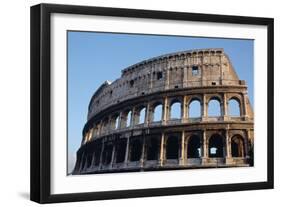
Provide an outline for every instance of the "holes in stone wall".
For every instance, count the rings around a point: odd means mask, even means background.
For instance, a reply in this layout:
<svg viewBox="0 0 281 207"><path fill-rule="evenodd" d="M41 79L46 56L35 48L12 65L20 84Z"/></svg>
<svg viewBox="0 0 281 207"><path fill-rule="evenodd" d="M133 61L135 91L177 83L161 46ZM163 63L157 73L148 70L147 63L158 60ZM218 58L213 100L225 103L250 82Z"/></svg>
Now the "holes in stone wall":
<svg viewBox="0 0 281 207"><path fill-rule="evenodd" d="M199 74L199 70L198 66L192 66L192 76L198 76Z"/></svg>
<svg viewBox="0 0 281 207"><path fill-rule="evenodd" d="M230 99L228 102L228 115L234 117L239 117L241 113L240 110L240 106L239 102L235 99Z"/></svg>
<svg viewBox="0 0 281 207"><path fill-rule="evenodd" d="M132 113L130 110L127 114L126 121L126 127L132 126L131 125Z"/></svg>
<svg viewBox="0 0 281 207"><path fill-rule="evenodd" d="M151 137L146 140L147 146L147 155L146 159L149 160L157 160L158 158L159 153L160 139L156 137Z"/></svg>
<svg viewBox="0 0 281 207"><path fill-rule="evenodd" d="M163 75L162 72L157 72L157 80L162 80L163 79Z"/></svg>
<svg viewBox="0 0 281 207"><path fill-rule="evenodd" d="M194 135L190 137L188 141L187 152L187 158L197 158L201 157L201 150L200 141L200 137L199 137L195 135Z"/></svg>
<svg viewBox="0 0 281 207"><path fill-rule="evenodd" d="M218 117L221 116L221 109L220 102L216 99L211 99L208 104L208 116Z"/></svg>
<svg viewBox="0 0 281 207"><path fill-rule="evenodd" d="M162 115L163 105L161 104L159 104L154 107L153 116L153 122L161 121L162 119Z"/></svg>
<svg viewBox="0 0 281 207"><path fill-rule="evenodd" d="M194 101L191 101L188 108L189 110L189 116L190 118L201 117L201 105L200 101L196 100L192 100Z"/></svg>
<svg viewBox="0 0 281 207"><path fill-rule="evenodd" d="M115 119L114 125L114 129L118 129L119 128L120 116L118 115Z"/></svg>
<svg viewBox="0 0 281 207"><path fill-rule="evenodd" d="M130 161L139 161L141 157L142 151L142 142L138 139L132 139L130 142Z"/></svg>
<svg viewBox="0 0 281 207"><path fill-rule="evenodd" d="M234 136L231 140L231 149L232 157L244 157L244 143L243 138L238 135Z"/></svg>
<svg viewBox="0 0 281 207"><path fill-rule="evenodd" d="M209 157L214 158L220 157L224 157L224 145L223 138L219 135L215 134L217 135L213 135L209 140Z"/></svg>
<svg viewBox="0 0 281 207"><path fill-rule="evenodd" d="M105 144L103 153L102 158L103 162L102 163L106 165L110 164L112 156L113 145L111 144Z"/></svg>
<svg viewBox="0 0 281 207"><path fill-rule="evenodd" d="M179 140L178 136L168 136L166 144L166 159L178 159L179 142Z"/></svg>
<svg viewBox="0 0 281 207"><path fill-rule="evenodd" d="M181 117L181 103L178 101L175 102L171 104L170 114L170 118L173 119L180 119Z"/></svg>
<svg viewBox="0 0 281 207"><path fill-rule="evenodd" d="M125 159L126 149L127 140L125 139L123 139L119 141L116 146L116 163L120 163L124 162Z"/></svg>
<svg viewBox="0 0 281 207"><path fill-rule="evenodd" d="M139 124L143 124L145 121L146 112L146 108L145 107L141 109L139 115Z"/></svg>

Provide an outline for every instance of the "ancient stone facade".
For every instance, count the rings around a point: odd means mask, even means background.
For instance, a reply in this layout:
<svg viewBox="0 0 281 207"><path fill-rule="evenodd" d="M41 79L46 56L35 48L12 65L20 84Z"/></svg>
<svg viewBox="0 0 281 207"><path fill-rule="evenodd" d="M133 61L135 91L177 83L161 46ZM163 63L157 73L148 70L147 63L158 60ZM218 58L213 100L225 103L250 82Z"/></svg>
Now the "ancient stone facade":
<svg viewBox="0 0 281 207"><path fill-rule="evenodd" d="M107 81L99 87L92 97L88 109L88 120L84 127L81 146L77 152L77 159L73 174L103 173L109 172L138 171L190 168L252 166L254 136L253 112L247 94L247 87L245 81L239 79L228 57L222 49L216 49L212 48L180 52L157 57L138 63L123 70L120 78L111 83ZM238 116L231 116L228 109L230 100L236 102L239 112ZM219 109L219 115L210 116L208 109L212 101L217 102ZM199 103L200 111L198 117L189 116L194 102ZM175 106L179 107L180 116L176 117L172 114ZM160 114L160 118L156 119L156 112Z"/></svg>

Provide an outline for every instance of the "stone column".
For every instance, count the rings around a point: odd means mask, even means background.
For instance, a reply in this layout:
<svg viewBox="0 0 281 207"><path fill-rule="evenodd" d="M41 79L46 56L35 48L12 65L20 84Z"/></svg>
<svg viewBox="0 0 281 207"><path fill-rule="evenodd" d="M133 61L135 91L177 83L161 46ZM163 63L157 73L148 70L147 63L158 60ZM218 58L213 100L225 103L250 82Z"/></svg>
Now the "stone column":
<svg viewBox="0 0 281 207"><path fill-rule="evenodd" d="M148 103L146 107L145 120L145 122L144 122L146 125L149 124L150 120L150 104Z"/></svg>
<svg viewBox="0 0 281 207"><path fill-rule="evenodd" d="M110 165L112 169L114 162L115 164L115 156L116 152L115 154L116 148L116 142L113 142L113 146L111 160L111 161Z"/></svg>
<svg viewBox="0 0 281 207"><path fill-rule="evenodd" d="M149 88L151 92L153 88L153 68L150 68L150 72L151 70L150 75L150 88Z"/></svg>
<svg viewBox="0 0 281 207"><path fill-rule="evenodd" d="M187 83L188 75L188 68L185 66L183 69L183 88L184 88L188 87Z"/></svg>
<svg viewBox="0 0 281 207"><path fill-rule="evenodd" d="M202 121L203 121L207 120L208 116L207 112L208 110L208 103L206 101L206 97L204 93L202 96L201 111Z"/></svg>
<svg viewBox="0 0 281 207"><path fill-rule="evenodd" d="M79 171L80 173L83 169L83 162L84 156L84 152L83 152L80 160L79 167Z"/></svg>
<svg viewBox="0 0 281 207"><path fill-rule="evenodd" d="M141 169L142 168L144 167L145 157L146 144L146 140L144 135L143 134L142 141L142 152L140 162Z"/></svg>
<svg viewBox="0 0 281 207"><path fill-rule="evenodd" d="M102 141L102 147L100 157L99 165L99 169L103 168L102 167L103 151L104 151L104 138Z"/></svg>
<svg viewBox="0 0 281 207"><path fill-rule="evenodd" d="M93 150L91 163L90 169L91 168L94 166L95 155L94 157L95 153Z"/></svg>
<svg viewBox="0 0 281 207"><path fill-rule="evenodd" d="M182 107L182 111L181 109L182 117L181 115L182 121L183 123L186 119L186 113L187 115L186 108L187 110L186 101L187 103L186 98L188 97L184 96L183 95Z"/></svg>
<svg viewBox="0 0 281 207"><path fill-rule="evenodd" d="M231 144L231 138L229 136L229 130L227 129L225 130L225 134L226 150L226 164L232 164L233 160L232 159Z"/></svg>
<svg viewBox="0 0 281 207"><path fill-rule="evenodd" d="M160 157L159 161L159 165L162 166L163 166L164 156L164 148L165 134L163 133L161 134L160 147L160 156L158 157Z"/></svg>
<svg viewBox="0 0 281 207"><path fill-rule="evenodd" d="M111 130L111 126L112 118L110 115L108 118L107 131L108 134Z"/></svg>
<svg viewBox="0 0 281 207"><path fill-rule="evenodd" d="M127 166L129 159L129 146L130 140L131 139L127 138L126 147L126 149L124 162Z"/></svg>
<svg viewBox="0 0 281 207"><path fill-rule="evenodd" d="M223 117L223 118L225 121L228 120L228 106L226 94L225 92L223 95L223 115L222 113Z"/></svg>
<svg viewBox="0 0 281 207"><path fill-rule="evenodd" d="M223 81L224 77L223 76L223 70L222 65L223 67L222 62L222 54L219 54L219 63L220 77L220 84L223 85L224 84ZM227 67L229 67L228 65Z"/></svg>
<svg viewBox="0 0 281 207"><path fill-rule="evenodd" d="M167 113L168 99L169 98L165 97L163 102L162 113L162 124L166 124L165 123L167 119Z"/></svg>
<svg viewBox="0 0 281 207"><path fill-rule="evenodd" d="M244 115L243 113L244 119L246 119L248 118L247 103L247 93L243 93L243 109Z"/></svg>
<svg viewBox="0 0 281 207"><path fill-rule="evenodd" d="M252 145L251 141L250 138L251 140L250 135L250 131L248 128L246 131L246 139L244 139L244 143L245 141L244 145L246 145L244 147L245 151L244 154L246 158L249 158L250 157L249 152L250 147L249 144Z"/></svg>
<svg viewBox="0 0 281 207"><path fill-rule="evenodd" d="M179 163L180 165L184 165L185 163L185 133L186 132L182 131L181 142L181 148L180 159Z"/></svg>
<svg viewBox="0 0 281 207"><path fill-rule="evenodd" d="M169 75L170 77L169 72L170 74L170 68L167 68L166 71L165 84L165 89L169 89Z"/></svg>
<svg viewBox="0 0 281 207"><path fill-rule="evenodd" d="M208 145L208 141L206 135L206 131L204 130L202 131L203 147L203 152L202 163L203 165L208 163L209 152Z"/></svg>

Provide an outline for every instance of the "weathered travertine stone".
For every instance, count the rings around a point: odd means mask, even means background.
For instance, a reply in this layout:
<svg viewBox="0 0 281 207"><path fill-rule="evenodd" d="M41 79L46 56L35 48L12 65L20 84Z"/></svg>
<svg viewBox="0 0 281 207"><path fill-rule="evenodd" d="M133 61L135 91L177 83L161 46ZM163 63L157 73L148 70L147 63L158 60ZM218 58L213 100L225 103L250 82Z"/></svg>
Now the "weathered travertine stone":
<svg viewBox="0 0 281 207"><path fill-rule="evenodd" d="M228 57L222 49L207 49L193 50L164 55L140 62L123 70L120 78L111 83L107 81L99 87L91 99L88 110L88 119L83 130L83 137L80 148L77 152L77 159L73 174L101 173L112 172L172 169L183 168L223 167L246 166L251 166L254 140L253 125L253 112L248 99L246 82L239 79ZM220 116L208 116L208 105L211 100L218 100L220 107ZM228 104L230 100L236 100L239 106L240 116L233 117L228 112ZM201 117L190 117L191 103L199 100L201 107ZM175 103L180 103L181 116L177 118L172 118L172 109ZM160 120L153 119L156 107L160 107L161 116Z"/></svg>

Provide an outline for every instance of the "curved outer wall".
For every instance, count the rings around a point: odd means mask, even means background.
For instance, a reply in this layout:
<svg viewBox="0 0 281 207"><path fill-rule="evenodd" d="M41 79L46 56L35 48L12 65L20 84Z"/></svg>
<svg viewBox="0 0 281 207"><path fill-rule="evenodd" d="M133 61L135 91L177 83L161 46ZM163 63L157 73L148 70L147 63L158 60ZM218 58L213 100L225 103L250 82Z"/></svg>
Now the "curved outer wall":
<svg viewBox="0 0 281 207"><path fill-rule="evenodd" d="M77 160L73 174L131 171L188 168L241 166L252 166L253 136L253 112L247 94L247 87L245 81L239 79L228 57L222 49L208 49L187 51L164 55L140 62L123 70L120 78L111 83L107 81L102 84L92 97L88 109L88 119L83 130L83 136L80 148L77 153ZM208 116L208 108L210 100L215 100L219 103L220 114L216 116ZM200 102L200 117L189 117L191 103L196 100ZM228 112L228 102L234 100L238 103L240 116L231 116ZM172 109L176 102L180 105L180 117L173 118ZM161 119L156 121L154 113L157 107L161 107Z"/></svg>

